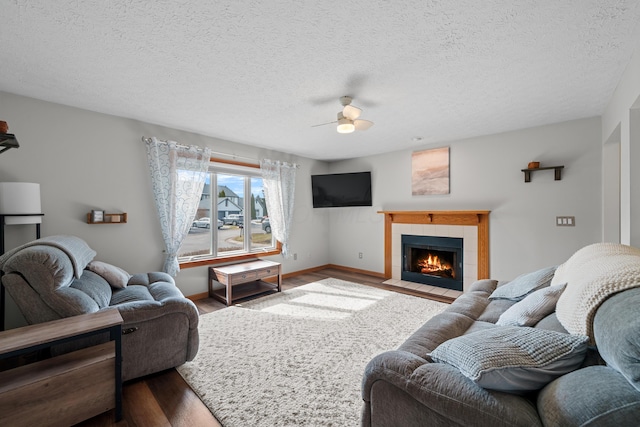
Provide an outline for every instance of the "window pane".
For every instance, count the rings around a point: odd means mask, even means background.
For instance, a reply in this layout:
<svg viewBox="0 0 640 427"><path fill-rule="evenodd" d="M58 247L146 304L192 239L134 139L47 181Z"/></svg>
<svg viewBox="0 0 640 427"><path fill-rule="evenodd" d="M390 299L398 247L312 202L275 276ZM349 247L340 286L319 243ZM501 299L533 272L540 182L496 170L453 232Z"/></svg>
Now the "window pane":
<svg viewBox="0 0 640 427"><path fill-rule="evenodd" d="M251 218L250 227L251 233L250 242L251 250L257 250L273 246L272 236L269 222L266 218L268 214L266 207L262 178L256 177L251 177L250 181L251 195L250 205L251 211Z"/></svg>
<svg viewBox="0 0 640 427"><path fill-rule="evenodd" d="M203 255L211 255L211 231L212 223L211 206L210 177L207 177L201 196L199 205L188 234L183 242L178 255L180 257Z"/></svg>
<svg viewBox="0 0 640 427"><path fill-rule="evenodd" d="M223 221L224 225L218 234L218 253L223 254L227 252L240 251L244 251L244 236L243 232L244 220L244 188L245 176L225 174L216 174L218 187L218 200L217 209L218 217Z"/></svg>
<svg viewBox="0 0 640 427"><path fill-rule="evenodd" d="M207 179L201 197L200 203L191 228L180 250L179 257L183 257L183 261L188 261L187 257L220 257L240 255L252 252L260 253L276 247L272 235L265 200L262 178L255 174L242 171L236 174L226 168L221 172L212 172Z"/></svg>

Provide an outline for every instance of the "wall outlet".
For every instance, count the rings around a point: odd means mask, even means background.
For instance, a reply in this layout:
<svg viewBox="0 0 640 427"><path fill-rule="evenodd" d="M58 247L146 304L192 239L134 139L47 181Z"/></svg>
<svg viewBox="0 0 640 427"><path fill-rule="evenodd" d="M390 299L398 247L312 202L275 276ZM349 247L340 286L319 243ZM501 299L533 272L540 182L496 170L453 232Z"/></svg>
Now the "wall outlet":
<svg viewBox="0 0 640 427"><path fill-rule="evenodd" d="M362 259L363 257L363 253L361 252L360 251L358 255L359 259Z"/></svg>
<svg viewBox="0 0 640 427"><path fill-rule="evenodd" d="M575 226L575 217L573 216L557 216L556 219L556 225L559 226Z"/></svg>
<svg viewBox="0 0 640 427"><path fill-rule="evenodd" d="M293 256L293 260L296 261L297 259L297 253L294 253Z"/></svg>

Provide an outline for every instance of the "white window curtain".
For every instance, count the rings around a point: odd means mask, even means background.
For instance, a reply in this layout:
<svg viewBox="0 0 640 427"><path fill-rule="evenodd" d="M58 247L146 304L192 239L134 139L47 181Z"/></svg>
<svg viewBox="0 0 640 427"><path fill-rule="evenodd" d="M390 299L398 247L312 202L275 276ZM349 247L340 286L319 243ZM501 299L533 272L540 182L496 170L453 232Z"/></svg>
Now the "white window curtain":
<svg viewBox="0 0 640 427"><path fill-rule="evenodd" d="M294 207L295 179L298 165L284 162L263 159L260 163L262 174L267 209L271 228L274 238L282 244L282 254L286 259L290 256L288 243L289 239Z"/></svg>
<svg viewBox="0 0 640 427"><path fill-rule="evenodd" d="M173 141L161 141L155 138L145 139L153 192L157 210L160 221L162 234L166 249L166 257L163 270L174 277L180 270L177 255L181 245L189 230L196 214L207 175L211 154L211 149L180 145Z"/></svg>

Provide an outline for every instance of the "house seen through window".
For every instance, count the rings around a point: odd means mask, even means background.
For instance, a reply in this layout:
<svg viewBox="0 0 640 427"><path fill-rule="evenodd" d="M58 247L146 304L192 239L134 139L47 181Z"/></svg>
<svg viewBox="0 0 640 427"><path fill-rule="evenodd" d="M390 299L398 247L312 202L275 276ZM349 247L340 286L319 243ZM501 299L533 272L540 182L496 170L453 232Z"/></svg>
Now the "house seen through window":
<svg viewBox="0 0 640 427"><path fill-rule="evenodd" d="M275 250L275 244L268 219L262 180L259 169L229 165L218 165L214 163L211 167L201 195L198 209L189 232L182 245L178 255L181 263L186 262L233 256L254 253L258 254Z"/></svg>

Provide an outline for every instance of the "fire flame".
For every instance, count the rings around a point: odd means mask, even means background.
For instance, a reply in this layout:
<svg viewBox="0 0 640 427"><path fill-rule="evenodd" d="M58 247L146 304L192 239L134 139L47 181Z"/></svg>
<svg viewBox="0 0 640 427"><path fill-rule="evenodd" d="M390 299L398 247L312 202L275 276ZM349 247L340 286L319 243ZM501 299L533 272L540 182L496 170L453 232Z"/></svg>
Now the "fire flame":
<svg viewBox="0 0 640 427"><path fill-rule="evenodd" d="M447 275L454 278L454 273L453 269L451 265L445 261L441 260L437 255L429 254L427 257L419 261L418 261L417 265L421 268L421 272L426 274L430 274Z"/></svg>

